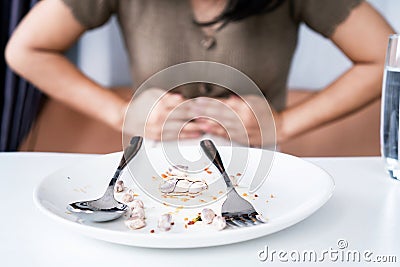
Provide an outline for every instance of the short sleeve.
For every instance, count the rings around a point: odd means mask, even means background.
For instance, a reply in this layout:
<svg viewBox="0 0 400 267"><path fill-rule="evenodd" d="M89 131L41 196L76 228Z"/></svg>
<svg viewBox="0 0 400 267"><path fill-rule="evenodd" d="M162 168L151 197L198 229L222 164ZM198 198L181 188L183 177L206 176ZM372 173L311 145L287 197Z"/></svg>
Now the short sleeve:
<svg viewBox="0 0 400 267"><path fill-rule="evenodd" d="M312 29L319 33L328 38L333 34L337 26L343 22L349 15L353 9L365 0L292 0L293 9L293 13L295 20L303 22Z"/></svg>
<svg viewBox="0 0 400 267"><path fill-rule="evenodd" d="M117 0L62 0L71 10L74 16L81 25L88 29L92 29L98 27L102 25L116 12L117 6Z"/></svg>

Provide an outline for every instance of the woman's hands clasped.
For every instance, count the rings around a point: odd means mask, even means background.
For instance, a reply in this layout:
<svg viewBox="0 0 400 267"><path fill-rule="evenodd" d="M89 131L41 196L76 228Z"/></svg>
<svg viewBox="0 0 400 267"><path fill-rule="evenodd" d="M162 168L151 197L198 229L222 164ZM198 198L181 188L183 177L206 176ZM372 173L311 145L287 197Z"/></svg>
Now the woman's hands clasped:
<svg viewBox="0 0 400 267"><path fill-rule="evenodd" d="M267 102L263 97L254 95L249 95L242 97L232 95L227 98L220 98L216 99L208 98L200 98L196 99L196 104L192 108L202 116L196 121L203 132L223 137L242 144L257 147L262 147L269 146L275 143L275 128L274 117L278 119L278 114L270 108Z"/></svg>
<svg viewBox="0 0 400 267"><path fill-rule="evenodd" d="M203 132L198 124L191 120L190 109L186 99L181 94L167 92L164 90L156 88L152 88L146 90L131 101L126 114L124 126L124 133L131 135L142 135L146 138L158 141L162 140L167 141L171 140L197 138L201 136Z"/></svg>
<svg viewBox="0 0 400 267"><path fill-rule="evenodd" d="M145 91L138 96L134 98L129 106L125 121L124 128L125 133L142 135L150 139L158 141L167 141L172 140L198 138L207 133L213 135L220 136L242 144L257 147L267 146L275 143L275 125L273 116L277 119L279 118L278 114L270 109L265 99L260 96L249 95L242 98L237 96L231 96L227 98L214 98L202 97L191 99L186 99L181 94L167 92L161 89L153 88Z"/></svg>

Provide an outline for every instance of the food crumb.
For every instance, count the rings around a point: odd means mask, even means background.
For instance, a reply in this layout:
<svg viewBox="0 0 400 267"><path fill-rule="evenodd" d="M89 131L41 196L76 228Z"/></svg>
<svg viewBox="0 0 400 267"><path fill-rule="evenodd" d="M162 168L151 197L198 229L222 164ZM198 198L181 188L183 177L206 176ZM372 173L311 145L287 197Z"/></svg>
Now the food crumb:
<svg viewBox="0 0 400 267"><path fill-rule="evenodd" d="M172 222L171 221L171 225L174 225L176 223Z"/></svg>
<svg viewBox="0 0 400 267"><path fill-rule="evenodd" d="M203 203L207 203L206 202L204 199L200 199L199 202Z"/></svg>
<svg viewBox="0 0 400 267"><path fill-rule="evenodd" d="M241 176L242 174L241 173L237 173L236 176Z"/></svg>
<svg viewBox="0 0 400 267"><path fill-rule="evenodd" d="M122 180L118 180L120 181L117 181L115 186L114 191L118 193L123 192L125 188L124 187L124 182Z"/></svg>
<svg viewBox="0 0 400 267"><path fill-rule="evenodd" d="M184 219L184 221L188 221L189 220L186 216Z"/></svg>
<svg viewBox="0 0 400 267"><path fill-rule="evenodd" d="M204 168L204 171L208 171L209 170L208 166L207 168Z"/></svg>
<svg viewBox="0 0 400 267"><path fill-rule="evenodd" d="M222 194L223 194L223 191L220 191L217 193Z"/></svg>
<svg viewBox="0 0 400 267"><path fill-rule="evenodd" d="M188 225L186 224L184 226L187 230Z"/></svg>
<svg viewBox="0 0 400 267"><path fill-rule="evenodd" d="M270 201L266 200L266 204L267 203Z"/></svg>
<svg viewBox="0 0 400 267"><path fill-rule="evenodd" d="M155 230L153 229L149 231L151 232L149 233L155 233Z"/></svg>
<svg viewBox="0 0 400 267"><path fill-rule="evenodd" d="M198 221L202 221L201 217L201 213L199 213L197 214L199 215L190 221L194 223L193 224Z"/></svg>
<svg viewBox="0 0 400 267"><path fill-rule="evenodd" d="M256 194L254 194L254 197L258 197L258 195Z"/></svg>
<svg viewBox="0 0 400 267"><path fill-rule="evenodd" d="M165 174L161 174L162 179L163 178L167 178L168 176Z"/></svg>
<svg viewBox="0 0 400 267"><path fill-rule="evenodd" d="M213 196L212 198L213 200L217 200L217 197Z"/></svg>
<svg viewBox="0 0 400 267"><path fill-rule="evenodd" d="M166 232L171 230L172 222L172 215L170 213L166 213L166 214L161 215L158 221L157 227L162 231L164 231Z"/></svg>
<svg viewBox="0 0 400 267"><path fill-rule="evenodd" d="M165 202L163 202L164 207L165 206L170 206Z"/></svg>
<svg viewBox="0 0 400 267"><path fill-rule="evenodd" d="M122 199L123 202L126 203L132 202L134 199L134 198L130 193L129 195L128 193L124 195Z"/></svg>
<svg viewBox="0 0 400 267"><path fill-rule="evenodd" d="M270 198L274 198L275 197L272 193L270 196Z"/></svg>
<svg viewBox="0 0 400 267"><path fill-rule="evenodd" d="M206 171L208 174L212 174L212 171L208 171L210 170Z"/></svg>
<svg viewBox="0 0 400 267"><path fill-rule="evenodd" d="M190 221L189 220L188 225L192 225L196 222L193 221Z"/></svg>
<svg viewBox="0 0 400 267"><path fill-rule="evenodd" d="M243 193L242 196L247 197L249 195L247 193Z"/></svg>

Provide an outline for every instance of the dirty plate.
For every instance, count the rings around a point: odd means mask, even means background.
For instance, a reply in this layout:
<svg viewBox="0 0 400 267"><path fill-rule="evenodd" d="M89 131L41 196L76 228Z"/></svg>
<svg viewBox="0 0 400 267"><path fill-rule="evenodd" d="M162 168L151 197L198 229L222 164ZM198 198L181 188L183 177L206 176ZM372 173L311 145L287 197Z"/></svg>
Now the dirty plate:
<svg viewBox="0 0 400 267"><path fill-rule="evenodd" d="M218 147L226 165L229 173L242 180L237 189L246 199L253 203L258 212L269 221L264 224L251 227L228 229L219 232L210 226L199 223L192 225L187 223L192 219L206 206L219 212L224 198L224 184L219 181L217 172L212 166L202 173L194 174L210 183L210 189L195 197L163 198L158 189L162 175L171 165L161 148L153 148L141 153L130 163L131 171L125 171L121 178L127 187L133 189L136 198L144 201L147 227L137 230L129 230L124 224L125 217L106 223L93 223L80 221L66 210L68 203L88 199L94 199L102 195L111 176L121 157L121 152L101 156L60 170L44 178L34 191L34 200L39 209L57 222L82 234L93 238L121 244L144 247L163 248L186 248L216 246L249 240L277 232L301 221L320 208L332 195L334 188L334 182L331 176L319 167L297 157L275 152L265 153L275 153L269 174L265 182L253 193L248 192L248 184L259 165L258 159L260 150L251 148L227 147ZM170 232L160 232L157 228L157 220L162 213L172 213L174 225ZM193 155L193 160L198 159L199 147L183 147L182 154ZM247 155L246 170L237 169L244 161L231 155ZM142 163L145 157L154 163L150 168ZM121 199L124 193L119 193L115 196ZM140 183L135 182L133 175Z"/></svg>

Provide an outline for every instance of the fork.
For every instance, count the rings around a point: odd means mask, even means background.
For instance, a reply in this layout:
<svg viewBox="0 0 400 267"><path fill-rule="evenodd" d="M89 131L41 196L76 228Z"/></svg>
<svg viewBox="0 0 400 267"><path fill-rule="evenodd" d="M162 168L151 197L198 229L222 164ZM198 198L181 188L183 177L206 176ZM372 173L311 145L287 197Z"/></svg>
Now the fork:
<svg viewBox="0 0 400 267"><path fill-rule="evenodd" d="M207 156L217 168L223 177L227 187L227 197L222 206L221 212L226 221L227 225L232 227L236 227L251 226L264 223L255 209L252 204L243 198L238 194L225 170L224 166L219 153L214 144L211 140L206 139L201 141L200 144L201 147Z"/></svg>

